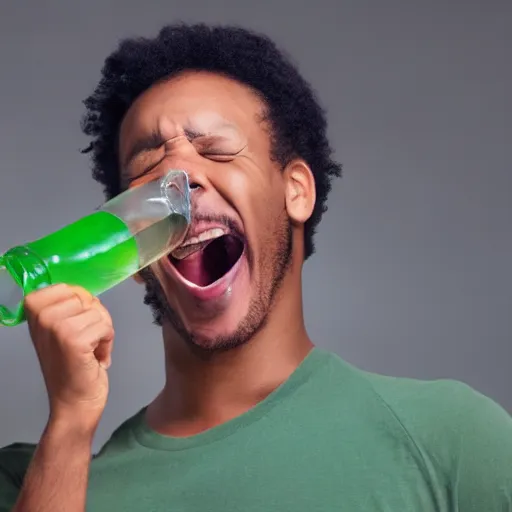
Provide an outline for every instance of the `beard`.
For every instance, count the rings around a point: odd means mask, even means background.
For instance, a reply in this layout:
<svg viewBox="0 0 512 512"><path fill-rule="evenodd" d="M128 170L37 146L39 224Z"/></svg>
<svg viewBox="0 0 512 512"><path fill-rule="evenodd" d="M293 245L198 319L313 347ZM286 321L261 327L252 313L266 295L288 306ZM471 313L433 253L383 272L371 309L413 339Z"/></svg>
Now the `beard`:
<svg viewBox="0 0 512 512"><path fill-rule="evenodd" d="M193 349L208 353L230 350L241 346L249 342L265 325L277 294L282 284L292 260L293 241L291 222L285 210L282 215L273 223L275 227L264 244L259 266L262 280L250 302L248 311L235 330L231 334L208 338L197 334L187 329L177 312L170 306L160 283L150 268L143 269L139 275L144 279L146 291L143 302L151 308L155 324L161 327L164 323L168 322L186 344ZM254 258L248 246L248 258L249 266L253 268ZM265 269L270 269L270 275L265 273Z"/></svg>

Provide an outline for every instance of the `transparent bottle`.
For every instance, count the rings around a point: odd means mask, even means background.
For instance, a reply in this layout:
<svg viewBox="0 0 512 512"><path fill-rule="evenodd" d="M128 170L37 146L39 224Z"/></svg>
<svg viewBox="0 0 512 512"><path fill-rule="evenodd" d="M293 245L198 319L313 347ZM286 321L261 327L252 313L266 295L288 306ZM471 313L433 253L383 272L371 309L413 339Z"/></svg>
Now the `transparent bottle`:
<svg viewBox="0 0 512 512"><path fill-rule="evenodd" d="M94 212L67 226L36 241L12 248L0 256L0 326L16 326L25 320L23 300L28 293L53 284L64 283L83 287L94 295L99 295L169 253L183 241L190 224L190 191L187 173L180 170L172 170L163 177L136 187L131 188L110 200Z"/></svg>

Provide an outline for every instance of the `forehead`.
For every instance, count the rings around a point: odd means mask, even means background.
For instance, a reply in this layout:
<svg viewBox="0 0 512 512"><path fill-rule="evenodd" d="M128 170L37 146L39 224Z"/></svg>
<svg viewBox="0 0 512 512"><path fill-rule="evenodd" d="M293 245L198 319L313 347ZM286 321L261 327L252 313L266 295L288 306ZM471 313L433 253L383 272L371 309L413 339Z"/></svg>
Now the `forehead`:
<svg viewBox="0 0 512 512"><path fill-rule="evenodd" d="M143 93L131 106L122 122L120 133L120 153L124 153L137 136L157 133L165 140L182 134L187 130L204 133L220 133L225 136L244 134L247 139L262 134L261 122L264 105L262 101L252 89L234 80L223 76L205 72L188 72L155 85Z"/></svg>

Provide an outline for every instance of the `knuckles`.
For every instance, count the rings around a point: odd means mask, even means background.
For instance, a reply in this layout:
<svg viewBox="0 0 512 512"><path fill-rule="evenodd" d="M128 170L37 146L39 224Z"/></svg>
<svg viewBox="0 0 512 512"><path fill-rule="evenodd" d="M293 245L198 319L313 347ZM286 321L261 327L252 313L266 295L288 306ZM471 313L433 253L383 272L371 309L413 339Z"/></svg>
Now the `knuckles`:
<svg viewBox="0 0 512 512"><path fill-rule="evenodd" d="M78 334L79 330L76 325L76 321L72 318L66 318L54 324L50 329L54 335L58 342L62 343L72 339Z"/></svg>
<svg viewBox="0 0 512 512"><path fill-rule="evenodd" d="M50 330L52 327L53 321L53 317L51 313L52 313L50 309L43 309L35 314L35 323L45 330Z"/></svg>

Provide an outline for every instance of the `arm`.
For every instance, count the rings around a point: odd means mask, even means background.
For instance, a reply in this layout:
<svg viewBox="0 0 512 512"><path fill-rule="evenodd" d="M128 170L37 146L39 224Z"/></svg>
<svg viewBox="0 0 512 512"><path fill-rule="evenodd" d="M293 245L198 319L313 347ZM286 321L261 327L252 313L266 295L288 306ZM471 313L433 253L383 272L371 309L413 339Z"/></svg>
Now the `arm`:
<svg viewBox="0 0 512 512"><path fill-rule="evenodd" d="M7 501L11 507L13 495L21 488L12 512L85 512L88 477L93 438L105 407L108 394L108 379L107 370L110 365L114 332L110 316L101 303L84 290L64 285L56 285L30 294L25 300L25 307L30 334L37 354L48 393L50 413L48 423L20 484L17 477L18 472L5 471L0 457L0 505ZM20 464L14 457L11 462L14 468Z"/></svg>
<svg viewBox="0 0 512 512"><path fill-rule="evenodd" d="M91 452L92 436L71 431L63 426L49 424L40 440L26 474L22 488L15 506L12 512L50 511L56 512L85 511L86 497L89 467L92 453Z"/></svg>
<svg viewBox="0 0 512 512"><path fill-rule="evenodd" d="M512 417L495 402L476 392L466 388L461 392L461 401L458 410L460 429L457 435L457 464L452 476L452 492L460 510L466 512L512 512Z"/></svg>
<svg viewBox="0 0 512 512"><path fill-rule="evenodd" d="M464 383L446 379L434 381L399 380L372 376L378 386L379 394L396 416L413 443L424 472L436 494L436 498L444 510L467 512L512 512L512 418L501 406Z"/></svg>

